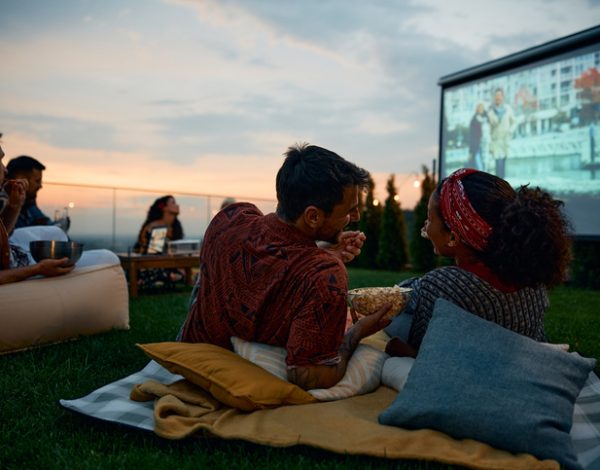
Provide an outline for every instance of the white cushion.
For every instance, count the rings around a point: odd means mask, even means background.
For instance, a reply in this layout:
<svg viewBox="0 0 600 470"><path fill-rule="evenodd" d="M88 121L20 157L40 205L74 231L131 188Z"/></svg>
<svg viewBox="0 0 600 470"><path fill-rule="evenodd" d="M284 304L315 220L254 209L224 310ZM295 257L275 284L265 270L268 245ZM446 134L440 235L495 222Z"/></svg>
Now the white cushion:
<svg viewBox="0 0 600 470"><path fill-rule="evenodd" d="M287 354L285 348L245 341L237 337L231 337L231 342L236 353L254 364L258 365L279 378L287 381L287 366L285 361Z"/></svg>
<svg viewBox="0 0 600 470"><path fill-rule="evenodd" d="M307 391L320 401L332 401L372 392L380 385L381 381L382 370L384 363L389 356L385 353L369 345L360 344L354 352L350 359L344 376L341 381L334 386L328 389L315 389Z"/></svg>
<svg viewBox="0 0 600 470"><path fill-rule="evenodd" d="M328 389L317 389L307 391L320 401L332 401L368 393L374 390L380 385L382 370L385 360L389 357L386 353L368 345L360 344L353 354L348 364L344 378L334 386ZM236 353L280 378L287 381L287 367L285 360L287 354L285 348L245 341L236 337L232 337L231 342Z"/></svg>
<svg viewBox="0 0 600 470"><path fill-rule="evenodd" d="M381 382L385 385L398 391L402 390L415 359L408 357L391 357L386 360L383 366Z"/></svg>
<svg viewBox="0 0 600 470"><path fill-rule="evenodd" d="M113 329L129 329L129 313L127 284L120 264L101 264L76 269L67 275L48 278L33 278L25 281L0 285L0 354L23 349L38 345L62 341L82 335L88 335Z"/></svg>

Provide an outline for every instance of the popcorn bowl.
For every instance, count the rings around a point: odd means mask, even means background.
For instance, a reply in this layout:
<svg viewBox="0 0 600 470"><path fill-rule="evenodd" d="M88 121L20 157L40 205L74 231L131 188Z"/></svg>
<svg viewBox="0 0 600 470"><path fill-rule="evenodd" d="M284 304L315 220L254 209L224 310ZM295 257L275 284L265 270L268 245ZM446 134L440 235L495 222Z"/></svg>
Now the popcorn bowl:
<svg viewBox="0 0 600 470"><path fill-rule="evenodd" d="M409 300L412 289L404 287L393 286L391 287L366 287L353 289L348 292L348 303L358 314L366 316L376 313L384 304L389 303L392 305L384 317L390 319L398 315L405 307Z"/></svg>

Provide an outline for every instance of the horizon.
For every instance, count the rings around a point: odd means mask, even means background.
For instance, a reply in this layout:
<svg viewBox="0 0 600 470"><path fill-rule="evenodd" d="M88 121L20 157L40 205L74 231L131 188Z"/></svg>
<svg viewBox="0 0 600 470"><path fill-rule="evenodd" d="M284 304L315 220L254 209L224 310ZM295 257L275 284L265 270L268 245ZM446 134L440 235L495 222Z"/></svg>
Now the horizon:
<svg viewBox="0 0 600 470"><path fill-rule="evenodd" d="M45 182L140 188L155 191L156 196L170 192L195 193L275 199L275 176L288 146L303 140L329 149L370 172L376 181L377 197L383 200L386 180L394 173L402 207L411 209L419 196L410 182L438 158L440 98L439 78L600 24L599 2L574 0L566 7L559 2L532 0L438 2L434 0L406 1L390 4L366 4L360 1L302 2L271 2L228 0L109 0L99 3L82 0L31 1L5 0L0 18L0 51L7 65L0 81L0 123L6 160L22 154L34 156L46 165ZM74 201L76 214L86 206L73 200L69 192L50 194L49 185L38 195L49 216ZM140 220L147 208L138 207Z"/></svg>

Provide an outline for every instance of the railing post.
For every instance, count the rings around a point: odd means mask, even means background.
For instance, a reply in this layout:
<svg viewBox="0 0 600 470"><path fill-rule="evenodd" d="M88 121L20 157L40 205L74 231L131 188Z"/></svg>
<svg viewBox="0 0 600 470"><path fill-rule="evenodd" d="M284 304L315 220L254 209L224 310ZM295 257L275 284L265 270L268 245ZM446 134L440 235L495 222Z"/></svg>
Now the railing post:
<svg viewBox="0 0 600 470"><path fill-rule="evenodd" d="M113 187L113 197L112 218L112 251L114 252L116 249L116 193L117 189Z"/></svg>
<svg viewBox="0 0 600 470"><path fill-rule="evenodd" d="M211 199L210 194L207 198L207 214L206 225L204 226L208 226L212 216L211 211Z"/></svg>

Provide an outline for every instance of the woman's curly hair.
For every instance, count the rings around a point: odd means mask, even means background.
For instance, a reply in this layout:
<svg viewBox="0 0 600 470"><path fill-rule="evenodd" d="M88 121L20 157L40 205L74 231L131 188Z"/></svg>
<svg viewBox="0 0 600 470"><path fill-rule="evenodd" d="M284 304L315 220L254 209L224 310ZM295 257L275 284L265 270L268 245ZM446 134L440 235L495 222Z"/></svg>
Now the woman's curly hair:
<svg viewBox="0 0 600 470"><path fill-rule="evenodd" d="M550 287L556 286L565 280L571 257L571 225L563 210L563 202L554 198L547 192L537 187L522 186L515 191L505 180L484 172L478 172L465 176L462 180L468 198L476 212L493 227L485 251L478 254L482 261L503 281L514 285L519 288L543 285Z"/></svg>

